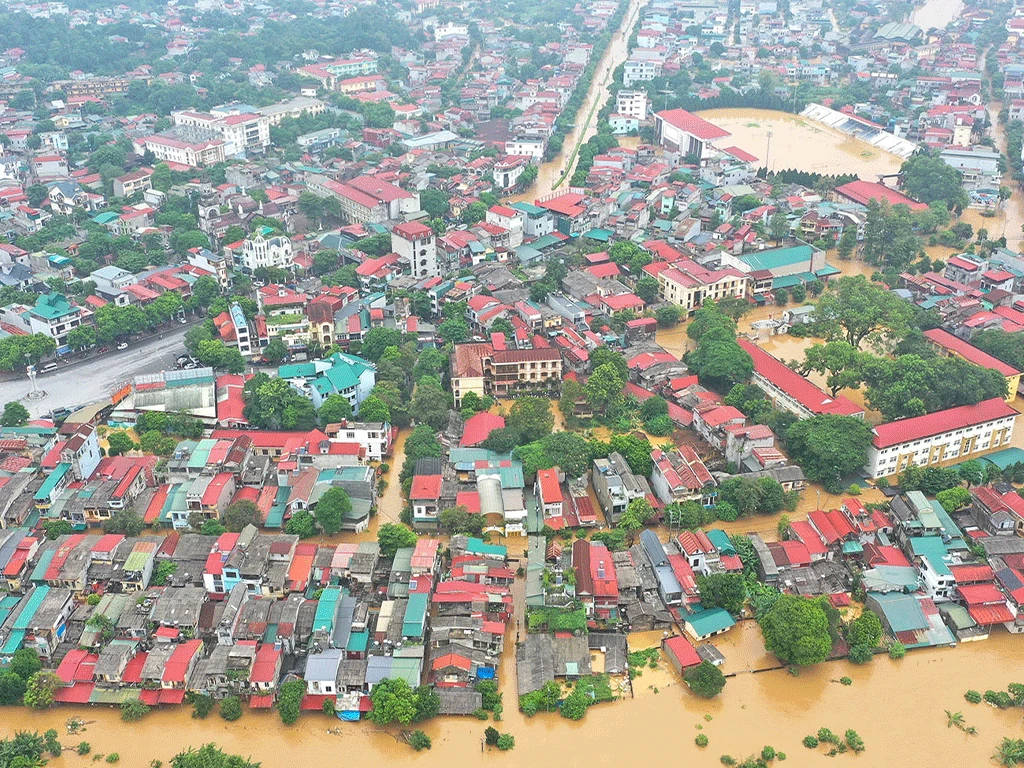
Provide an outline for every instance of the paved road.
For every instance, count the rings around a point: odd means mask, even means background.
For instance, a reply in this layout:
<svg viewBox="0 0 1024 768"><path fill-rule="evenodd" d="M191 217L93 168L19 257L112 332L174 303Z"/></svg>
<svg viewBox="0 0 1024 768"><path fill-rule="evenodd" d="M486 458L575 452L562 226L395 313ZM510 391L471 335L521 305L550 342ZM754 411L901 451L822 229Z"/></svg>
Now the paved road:
<svg viewBox="0 0 1024 768"><path fill-rule="evenodd" d="M38 388L46 392L47 396L40 400L28 400L27 395L32 390L27 376L18 380L0 382L0 403L19 399L35 418L60 407L74 408L107 398L119 386L135 376L175 368L175 358L184 351L183 338L190 325L176 327L163 333L163 338L155 337L139 342L132 342L128 349L120 351L115 350L81 363L64 366L53 372L39 375L37 379Z"/></svg>

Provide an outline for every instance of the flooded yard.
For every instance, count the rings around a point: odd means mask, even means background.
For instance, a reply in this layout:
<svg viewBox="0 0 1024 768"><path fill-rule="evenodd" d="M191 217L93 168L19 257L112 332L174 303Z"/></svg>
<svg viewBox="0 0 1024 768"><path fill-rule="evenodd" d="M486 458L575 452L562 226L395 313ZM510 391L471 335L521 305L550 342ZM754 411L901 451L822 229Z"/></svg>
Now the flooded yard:
<svg viewBox="0 0 1024 768"><path fill-rule="evenodd" d="M897 156L880 150L868 143L794 114L769 110L739 108L704 110L698 114L731 133L731 138L722 140L721 146L734 145L754 155L771 170L793 169L824 174L857 173L866 180L876 180L875 176L897 172L903 161Z"/></svg>

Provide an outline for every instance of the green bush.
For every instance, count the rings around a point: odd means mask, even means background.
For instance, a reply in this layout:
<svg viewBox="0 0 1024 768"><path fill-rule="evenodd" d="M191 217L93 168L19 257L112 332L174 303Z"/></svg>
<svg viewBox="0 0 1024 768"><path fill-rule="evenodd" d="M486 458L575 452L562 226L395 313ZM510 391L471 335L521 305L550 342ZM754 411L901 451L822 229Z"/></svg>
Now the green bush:
<svg viewBox="0 0 1024 768"><path fill-rule="evenodd" d="M776 755L776 750L772 747L767 745L762 748L761 755L762 760L767 761L771 761L775 759Z"/></svg>
<svg viewBox="0 0 1024 768"><path fill-rule="evenodd" d="M485 743L490 746L494 746L497 745L500 735L497 729L493 727L489 727L485 729Z"/></svg>
<svg viewBox="0 0 1024 768"><path fill-rule="evenodd" d="M425 749L429 750L432 745L431 739L421 730L415 730L411 735L409 739L409 743L417 752Z"/></svg>
<svg viewBox="0 0 1024 768"><path fill-rule="evenodd" d="M1002 691L987 690L983 697L985 701L994 705L998 708L1003 709L1012 707L1015 703L1009 693Z"/></svg>
<svg viewBox="0 0 1024 768"><path fill-rule="evenodd" d="M872 647L865 645L855 645L850 649L849 660L856 664L865 664L871 662L873 658Z"/></svg>
<svg viewBox="0 0 1024 768"><path fill-rule="evenodd" d="M471 713L479 720L486 721L489 716L488 712L482 708L480 708Z"/></svg>
<svg viewBox="0 0 1024 768"><path fill-rule="evenodd" d="M856 753L863 752L865 747L863 741L856 731L849 729L845 731L845 741L850 750Z"/></svg>
<svg viewBox="0 0 1024 768"><path fill-rule="evenodd" d="M112 764L119 762L120 756L119 758L119 753L111 753L106 756L105 761Z"/></svg>
<svg viewBox="0 0 1024 768"><path fill-rule="evenodd" d="M809 735L803 738L802 743L805 747L809 749L813 749L817 748L819 744L819 740L815 736Z"/></svg>
<svg viewBox="0 0 1024 768"><path fill-rule="evenodd" d="M708 746L709 741L708 736L702 733L697 735L695 739L695 743L699 748L703 748Z"/></svg>
<svg viewBox="0 0 1024 768"><path fill-rule="evenodd" d="M205 719L215 707L215 702L212 696L190 692L185 699L193 705L192 718Z"/></svg>
<svg viewBox="0 0 1024 768"><path fill-rule="evenodd" d="M843 686L848 686L852 685L852 677L844 676L839 679L840 684L845 685Z"/></svg>
<svg viewBox="0 0 1024 768"><path fill-rule="evenodd" d="M965 692L964 697L969 703L976 704L982 702L982 695L978 691L974 690L969 690Z"/></svg>
<svg viewBox="0 0 1024 768"><path fill-rule="evenodd" d="M895 641L889 648L888 653L890 658L895 660L902 659L906 654L906 648L901 642Z"/></svg>
<svg viewBox="0 0 1024 768"><path fill-rule="evenodd" d="M81 741L77 746L76 750L78 755L84 756L88 754L91 750L91 745L85 741Z"/></svg>
<svg viewBox="0 0 1024 768"><path fill-rule="evenodd" d="M509 751L515 748L515 739L511 734L505 733L500 735L496 743L497 748L501 751Z"/></svg>
<svg viewBox="0 0 1024 768"><path fill-rule="evenodd" d="M150 707L137 700L124 702L121 706L121 719L126 722L135 722L140 720L144 717L151 711Z"/></svg>

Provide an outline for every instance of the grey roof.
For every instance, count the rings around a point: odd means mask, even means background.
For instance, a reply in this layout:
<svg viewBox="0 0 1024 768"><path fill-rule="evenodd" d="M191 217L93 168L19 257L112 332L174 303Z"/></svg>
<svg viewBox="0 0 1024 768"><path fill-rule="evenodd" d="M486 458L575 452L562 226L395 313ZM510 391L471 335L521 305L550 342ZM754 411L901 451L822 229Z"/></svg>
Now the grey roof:
<svg viewBox="0 0 1024 768"><path fill-rule="evenodd" d="M605 657L605 672L612 674L617 674L625 672L627 659L627 644L625 635L616 633L589 633L588 638L589 649L604 649Z"/></svg>
<svg viewBox="0 0 1024 768"><path fill-rule="evenodd" d="M307 657L304 675L305 680L327 681L336 682L338 671L344 651L340 649L329 649L317 654L312 654Z"/></svg>
<svg viewBox="0 0 1024 768"><path fill-rule="evenodd" d="M206 592L202 587L188 586L167 588L159 597L154 606L150 617L153 622L170 626L191 626L197 624L200 610L206 599Z"/></svg>
<svg viewBox="0 0 1024 768"><path fill-rule="evenodd" d="M437 690L440 700L440 715L469 715L482 707L482 694L474 690L462 689L443 688Z"/></svg>

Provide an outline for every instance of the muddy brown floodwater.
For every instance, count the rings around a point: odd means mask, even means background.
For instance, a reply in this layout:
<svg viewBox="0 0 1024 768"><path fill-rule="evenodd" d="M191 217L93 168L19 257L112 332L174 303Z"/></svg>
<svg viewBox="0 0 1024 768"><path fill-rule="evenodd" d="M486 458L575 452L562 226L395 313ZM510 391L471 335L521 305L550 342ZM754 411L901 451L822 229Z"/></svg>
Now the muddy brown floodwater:
<svg viewBox="0 0 1024 768"><path fill-rule="evenodd" d="M794 169L825 174L859 173L862 178L874 181L876 176L896 173L903 160L897 156L814 121L786 112L758 109L736 108L699 111L701 116L733 134L728 140L723 140L720 146L726 146L727 141L759 158L760 164L774 171Z"/></svg>
<svg viewBox="0 0 1024 768"><path fill-rule="evenodd" d="M1020 677L1020 642L1004 633L954 649L912 651L900 662L881 657L863 668L840 662L821 664L794 677L783 671L745 672L766 663L756 627L747 622L717 641L727 658L726 673L738 672L718 698L709 702L693 697L670 668L647 670L635 682L635 698L593 707L582 722L573 723L554 714L525 719L515 711L512 682L505 687L506 717L497 727L516 736L514 752L480 754L484 724L474 719L440 719L423 726L434 742L431 751L417 753L395 740L394 730L381 730L369 723L343 723L321 714L305 714L295 726L283 727L274 713L246 713L237 723L227 723L215 715L202 722L192 719L186 709L153 713L139 723L123 724L113 709L65 708L41 713L7 709L0 725L0 733L57 728L63 735L65 719L75 713L90 722L84 735L61 738L66 746L89 740L93 754L119 752L123 768L146 768L155 757L166 762L179 750L213 741L230 752L253 756L267 768L301 765L366 765L394 759L424 768L481 765L620 765L646 762L706 767L717 766L721 754L742 758L769 744L788 755L787 765L796 768L827 765L822 754L802 747L801 738L823 726L840 733L853 727L865 741L866 751L859 757L844 755L836 760L866 766L985 766L1003 735L1022 736L1018 712L965 703L964 690L1005 689L1006 684ZM967 723L978 729L976 737L946 727L946 709L963 712ZM86 766L92 759L66 752L49 764L57 768ZM699 731L709 736L710 746L700 751L692 742ZM658 634L645 633L641 640L633 649L655 644ZM844 674L854 679L851 687L835 683ZM340 735L326 733L340 726Z"/></svg>

